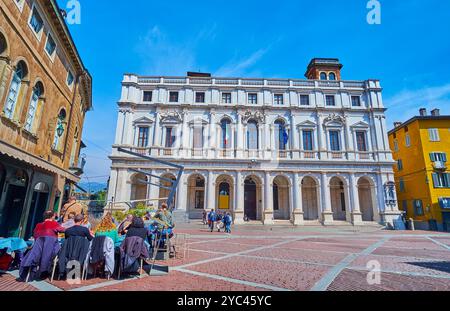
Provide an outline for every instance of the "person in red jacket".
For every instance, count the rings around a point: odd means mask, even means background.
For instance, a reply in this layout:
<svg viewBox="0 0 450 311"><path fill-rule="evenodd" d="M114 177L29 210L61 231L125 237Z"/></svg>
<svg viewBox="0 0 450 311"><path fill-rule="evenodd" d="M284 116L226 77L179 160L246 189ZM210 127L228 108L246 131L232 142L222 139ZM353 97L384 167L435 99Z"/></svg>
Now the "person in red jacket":
<svg viewBox="0 0 450 311"><path fill-rule="evenodd" d="M34 239L37 239L41 237L53 237L57 238L58 237L58 233L62 233L65 232L65 228L60 225L56 220L56 215L57 214L52 211L46 211L44 214L44 222L37 224L33 235Z"/></svg>

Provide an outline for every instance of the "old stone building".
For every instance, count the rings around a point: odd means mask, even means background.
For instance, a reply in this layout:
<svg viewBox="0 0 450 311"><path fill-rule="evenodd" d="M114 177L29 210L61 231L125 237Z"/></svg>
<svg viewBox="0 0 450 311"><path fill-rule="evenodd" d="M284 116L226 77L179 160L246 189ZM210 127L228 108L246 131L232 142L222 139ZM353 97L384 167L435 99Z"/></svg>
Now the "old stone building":
<svg viewBox="0 0 450 311"><path fill-rule="evenodd" d="M48 209L58 210L74 184L79 181L82 168L79 158L80 150L83 146L81 140L86 112L91 109L91 77L82 62L56 1L52 0L0 0L0 236L29 236L34 225L41 220L43 212Z"/></svg>
<svg viewBox="0 0 450 311"><path fill-rule="evenodd" d="M216 209L231 212L237 224L248 220L271 224L275 222L298 225L320 223L326 224L347 223L358 225L373 223L393 223L399 216L395 192L392 155L389 147L380 82L376 80L356 81L341 81L341 63L336 59L312 59L306 73L307 80L289 79L265 79L212 77L208 74L189 73L184 77L149 77L126 74L123 81L115 143L112 155L112 169L109 187L109 200L123 202L167 197L167 190L154 185L158 182L132 170L138 168L169 180L175 178L175 173L155 163L145 161L118 151L118 147L127 148L143 154L168 160L186 167L176 194L175 209L190 218L200 218L205 209Z"/></svg>

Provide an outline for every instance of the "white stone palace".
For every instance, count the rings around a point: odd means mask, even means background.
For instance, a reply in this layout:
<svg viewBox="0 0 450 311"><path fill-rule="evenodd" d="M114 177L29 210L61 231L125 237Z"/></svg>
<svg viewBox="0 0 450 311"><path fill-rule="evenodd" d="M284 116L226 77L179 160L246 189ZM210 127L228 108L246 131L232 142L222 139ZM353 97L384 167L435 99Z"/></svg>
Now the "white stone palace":
<svg viewBox="0 0 450 311"><path fill-rule="evenodd" d="M109 188L109 200L120 202L167 197L167 190L147 183L159 183L158 178L148 178L129 169L141 169L168 179L175 179L175 174L165 167L119 152L118 147L129 148L136 152L183 165L185 169L178 188L174 205L177 214L182 214L191 219L201 218L203 210L215 209L232 212L235 223L243 223L247 220L261 222L265 224L282 223L298 225L320 223L327 225L348 222L358 226L371 223L392 224L400 216L395 192L392 155L389 146L381 86L378 80L354 81L341 81L341 65L338 59L312 59L307 69L306 80L288 79L221 78L202 73L189 73L184 77L151 77L124 74L115 142L111 156L112 166Z"/></svg>

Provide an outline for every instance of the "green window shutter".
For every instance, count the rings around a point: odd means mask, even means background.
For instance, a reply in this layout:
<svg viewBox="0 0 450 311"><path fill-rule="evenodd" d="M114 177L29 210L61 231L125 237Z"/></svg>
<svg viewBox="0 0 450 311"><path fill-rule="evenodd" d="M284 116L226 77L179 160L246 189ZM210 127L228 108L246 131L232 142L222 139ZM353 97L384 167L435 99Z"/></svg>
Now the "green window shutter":
<svg viewBox="0 0 450 311"><path fill-rule="evenodd" d="M444 163L445 162L447 162L447 157L446 153L442 153Z"/></svg>

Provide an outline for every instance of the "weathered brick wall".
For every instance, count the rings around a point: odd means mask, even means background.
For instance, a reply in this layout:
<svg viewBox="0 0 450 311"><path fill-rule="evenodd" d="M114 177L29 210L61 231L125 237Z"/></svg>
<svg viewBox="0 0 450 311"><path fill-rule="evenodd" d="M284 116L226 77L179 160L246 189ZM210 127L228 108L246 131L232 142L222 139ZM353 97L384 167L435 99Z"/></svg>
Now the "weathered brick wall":
<svg viewBox="0 0 450 311"><path fill-rule="evenodd" d="M30 1L26 1L21 12L14 1L0 0L0 33L6 38L7 48L0 56L0 113L4 109L14 68L20 60L24 61L28 68L28 73L24 80L24 85L19 96L17 119L13 122L4 117L0 117L0 139L27 152L50 162L64 169L68 169L76 127L79 132L76 149L78 153L84 119L84 112L81 108L82 100L80 93L80 87L73 84L70 88L66 82L69 68L76 76L75 65L63 43L66 39L61 37L47 15L45 10L41 10L45 23L40 41L28 24L32 8ZM38 121L37 131L31 135L24 130L24 126L32 95L33 87L39 80L44 86L42 117ZM51 150L58 114L63 107L66 111L66 121L69 121L71 110L71 103L76 91L75 103L73 109L72 121L68 130L67 126L64 135L66 146L66 155ZM56 54L52 60L46 52L45 47L49 30L57 44Z"/></svg>

